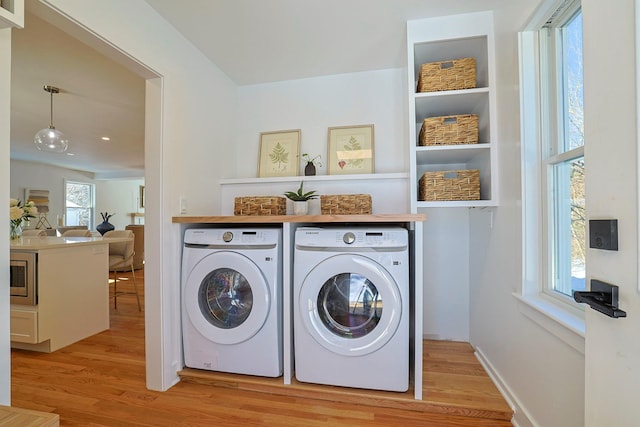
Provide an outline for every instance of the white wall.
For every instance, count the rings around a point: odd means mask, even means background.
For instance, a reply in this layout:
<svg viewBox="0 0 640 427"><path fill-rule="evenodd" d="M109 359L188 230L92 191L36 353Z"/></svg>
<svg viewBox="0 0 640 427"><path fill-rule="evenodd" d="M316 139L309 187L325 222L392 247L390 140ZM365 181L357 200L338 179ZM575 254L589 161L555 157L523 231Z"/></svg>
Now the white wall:
<svg viewBox="0 0 640 427"><path fill-rule="evenodd" d="M137 208L139 186L144 184L144 180L140 179L130 180L114 180L108 181L96 180L92 178L93 174L85 172L36 163L16 160L11 160L10 191L11 197L25 200L25 188L50 190L50 210L47 215L47 219L52 227L56 229L58 216L64 214L64 180L93 184L96 186L96 216L94 224L90 224L89 228L93 230L102 220L99 212L117 213L109 221L118 229L122 229L131 223L131 218L128 214L132 212L144 212L144 209ZM37 220L32 220L29 228L35 228Z"/></svg>
<svg viewBox="0 0 640 427"><path fill-rule="evenodd" d="M521 189L520 184L521 169L517 31L523 30L525 22L507 22L501 15L496 15L496 48L498 95L498 154L500 166L500 204L498 208L470 210L470 235L470 340L516 408L514 422L521 427L532 425L544 427L549 426L578 427L584 425L584 344L581 338L520 302L512 294L522 289L522 261Z"/></svg>
<svg viewBox="0 0 640 427"><path fill-rule="evenodd" d="M469 210L464 208L431 208L419 211L426 214L427 218L423 225L423 274L424 278L423 289L423 336L428 339L469 341L469 259L472 254L469 253Z"/></svg>
<svg viewBox="0 0 640 427"><path fill-rule="evenodd" d="M406 87L402 79L405 73L399 68L378 71L345 74L258 85L241 86L238 91L238 107L236 149L238 161L237 176L229 176L224 178L244 178L257 176L259 137L261 132L295 129L301 129L301 153L322 154L323 166L317 170L317 175L326 175L328 127L368 124L374 124L374 149L375 173L404 172L408 170L408 151L403 117L404 93L402 88Z"/></svg>
<svg viewBox="0 0 640 427"><path fill-rule="evenodd" d="M123 229L128 225L134 223L129 213L144 213L145 209L139 207L139 202L140 186L144 185L144 180L139 179L135 180L122 180L96 181L96 224L91 228L95 228L102 220L100 212L116 213L108 221L114 225L116 229ZM137 219L135 223L139 223Z"/></svg>
<svg viewBox="0 0 640 427"><path fill-rule="evenodd" d="M11 29L0 29L0 163L4 165L0 169L0 200L8 200L10 196L9 184L10 128L10 93L11 57ZM10 405L10 378L11 372L10 361L10 340L9 277L9 234L8 227L0 227L0 277L0 405ZM9 209L0 209L0 223L9 223Z"/></svg>

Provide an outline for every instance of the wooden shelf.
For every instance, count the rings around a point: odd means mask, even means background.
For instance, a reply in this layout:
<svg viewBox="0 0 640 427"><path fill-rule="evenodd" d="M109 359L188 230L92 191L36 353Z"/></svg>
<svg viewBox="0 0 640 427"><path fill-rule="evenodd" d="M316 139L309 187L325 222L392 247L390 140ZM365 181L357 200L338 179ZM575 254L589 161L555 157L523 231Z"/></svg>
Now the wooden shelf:
<svg viewBox="0 0 640 427"><path fill-rule="evenodd" d="M212 223L221 224L226 223L230 224L241 223L335 223L378 223L401 222L421 222L426 220L426 215L422 214L382 214L378 215L306 215L302 216L290 215L258 216L177 216L172 218L172 223Z"/></svg>

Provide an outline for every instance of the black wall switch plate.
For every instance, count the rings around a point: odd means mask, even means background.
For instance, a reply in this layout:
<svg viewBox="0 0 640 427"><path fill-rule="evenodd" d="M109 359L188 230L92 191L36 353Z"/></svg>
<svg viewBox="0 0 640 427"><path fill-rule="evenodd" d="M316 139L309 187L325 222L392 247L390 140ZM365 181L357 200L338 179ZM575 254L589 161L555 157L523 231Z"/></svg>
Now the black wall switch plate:
<svg viewBox="0 0 640 427"><path fill-rule="evenodd" d="M603 220L589 220L589 248L618 251L618 228L617 219L607 219Z"/></svg>

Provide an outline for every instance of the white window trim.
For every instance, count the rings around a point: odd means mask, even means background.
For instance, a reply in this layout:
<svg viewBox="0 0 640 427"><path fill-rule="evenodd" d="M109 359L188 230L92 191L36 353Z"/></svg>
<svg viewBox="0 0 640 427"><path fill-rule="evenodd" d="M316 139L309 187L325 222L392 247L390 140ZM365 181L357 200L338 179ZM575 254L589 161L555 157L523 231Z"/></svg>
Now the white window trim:
<svg viewBox="0 0 640 427"><path fill-rule="evenodd" d="M542 194L542 183L544 178L540 166L542 160L541 125L543 118L541 90L539 85L541 69L538 60L540 49L537 30L520 32L519 37L520 94L521 130L522 146L521 150L522 180L523 274L521 291L512 294L520 303L520 311L529 318L580 352L584 354L584 336L585 332L584 311L549 296L544 291L547 287L545 266L547 262L544 249L546 243L540 238L544 232L542 213L542 207L546 207L546 196Z"/></svg>

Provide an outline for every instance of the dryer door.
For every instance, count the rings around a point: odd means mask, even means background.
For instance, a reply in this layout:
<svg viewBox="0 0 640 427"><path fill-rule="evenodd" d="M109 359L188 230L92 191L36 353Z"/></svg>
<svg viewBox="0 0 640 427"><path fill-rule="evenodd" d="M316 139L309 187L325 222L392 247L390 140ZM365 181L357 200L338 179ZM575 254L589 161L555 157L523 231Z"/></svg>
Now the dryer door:
<svg viewBox="0 0 640 427"><path fill-rule="evenodd" d="M246 256L232 251L220 251L208 255L199 262L188 275L184 289L183 305L194 327L205 337L213 342L221 344L236 344L247 340L255 335L262 327L268 317L270 298L268 283L258 266Z"/></svg>
<svg viewBox="0 0 640 427"><path fill-rule="evenodd" d="M315 266L303 280L298 297L299 313L306 330L320 345L335 353L348 356L358 356L371 353L382 347L392 338L398 327L403 309L399 288L394 279L383 266L369 258L355 254L339 254L326 259Z"/></svg>

